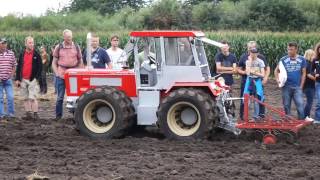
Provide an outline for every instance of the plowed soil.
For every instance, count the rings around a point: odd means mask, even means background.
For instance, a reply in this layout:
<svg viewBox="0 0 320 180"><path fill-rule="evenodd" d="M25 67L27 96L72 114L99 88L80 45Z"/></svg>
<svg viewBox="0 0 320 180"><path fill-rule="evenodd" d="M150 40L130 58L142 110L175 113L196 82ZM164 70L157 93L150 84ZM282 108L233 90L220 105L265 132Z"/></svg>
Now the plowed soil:
<svg viewBox="0 0 320 180"><path fill-rule="evenodd" d="M58 122L51 120L54 116L55 100L51 86L47 97L49 101L40 101L40 112L41 120L37 121L20 119L24 112L22 102L17 93L15 101L18 118L14 121L0 122L0 179L25 179L26 176L36 172L51 179L70 179L74 180L107 179L113 180L124 179L191 179L275 179L320 179L320 126L312 125L302 130L299 139L294 144L281 141L274 145L265 146L258 142L248 133L237 137L230 133L222 131L214 133L210 139L187 141L169 141L155 129L140 129L130 133L124 138L108 140L92 140L79 134L76 130L70 114L66 112L64 119ZM274 81L270 81L266 88L266 101L275 106L281 107L281 99L280 92ZM240 85L236 84L234 88L234 94L236 95Z"/></svg>

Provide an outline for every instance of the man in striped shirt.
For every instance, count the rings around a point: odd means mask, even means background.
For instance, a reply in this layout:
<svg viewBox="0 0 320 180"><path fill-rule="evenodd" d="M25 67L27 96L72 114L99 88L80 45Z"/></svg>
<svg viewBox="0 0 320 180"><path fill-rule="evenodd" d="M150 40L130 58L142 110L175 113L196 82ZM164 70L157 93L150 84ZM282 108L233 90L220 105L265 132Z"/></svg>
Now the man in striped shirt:
<svg viewBox="0 0 320 180"><path fill-rule="evenodd" d="M5 38L0 38L0 120L4 120L6 118L11 119L15 117L14 112L14 101L13 88L13 84L11 78L14 73L16 65L16 60L15 56L13 52L7 49L7 42ZM7 109L7 114L4 110L4 96L3 91L5 91L6 95L8 108Z"/></svg>

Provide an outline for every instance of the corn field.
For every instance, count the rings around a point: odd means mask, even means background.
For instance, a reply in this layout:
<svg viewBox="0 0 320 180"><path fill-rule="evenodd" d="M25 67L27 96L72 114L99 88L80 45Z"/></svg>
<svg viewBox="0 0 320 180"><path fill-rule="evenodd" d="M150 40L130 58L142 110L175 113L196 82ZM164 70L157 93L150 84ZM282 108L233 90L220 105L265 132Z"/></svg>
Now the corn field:
<svg viewBox="0 0 320 180"><path fill-rule="evenodd" d="M297 42L300 47L299 52L302 56L305 50L311 48L313 49L316 43L320 42L320 33L305 33L295 32L297 33L290 32L284 33L262 32L247 32L229 31L225 32L219 31L217 32L205 32L206 36L211 39L219 41L222 40L227 40L230 44L232 52L239 58L242 53L246 51L246 43L249 41L254 40L258 42L260 52L266 56L269 62L269 64L272 70L274 69L279 59L286 54L287 43L291 41ZM45 46L48 50L56 44L62 41L62 32L6 32L0 34L8 39L9 48L13 50L16 54L17 57L24 47L24 38L30 35L35 38L36 47ZM101 46L106 48L110 46L109 39L112 35L117 34L120 38L120 47L124 47L129 38L129 31L120 31L116 32L100 32L96 33L100 36L100 42ZM74 32L74 41L78 43L81 47L85 47L87 32ZM218 48L210 46L206 46L206 51L208 58L210 64L211 62L211 68L214 61L214 56L217 52Z"/></svg>

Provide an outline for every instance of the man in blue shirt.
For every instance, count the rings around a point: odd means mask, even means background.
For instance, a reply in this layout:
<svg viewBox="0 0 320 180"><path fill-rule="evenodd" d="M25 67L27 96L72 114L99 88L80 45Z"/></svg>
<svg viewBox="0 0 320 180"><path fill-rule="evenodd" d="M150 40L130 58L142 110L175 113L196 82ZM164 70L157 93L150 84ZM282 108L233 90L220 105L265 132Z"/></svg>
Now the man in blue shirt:
<svg viewBox="0 0 320 180"><path fill-rule="evenodd" d="M227 42L225 41L220 42L225 45L225 46L221 48L221 52L220 52L215 56L216 66L217 73L222 75L221 76L225 79L225 84L229 86L232 86L233 82L233 74L237 73L236 64L237 60L235 55L229 51L230 48Z"/></svg>
<svg viewBox="0 0 320 180"><path fill-rule="evenodd" d="M293 98L298 114L298 118L301 120L305 118L304 113L304 106L302 89L304 85L306 77L306 61L304 57L298 54L298 45L294 42L290 42L287 47L288 55L281 58L279 63L280 63L282 63L287 74L287 79L282 89L282 96L284 109L286 114L290 116L291 110L291 102ZM274 72L278 84L280 84L279 75L280 71L279 68L279 64L278 64Z"/></svg>
<svg viewBox="0 0 320 180"><path fill-rule="evenodd" d="M253 49L257 49L257 45L256 41L249 41L247 44L247 52L241 55L238 65L238 73L241 74L242 78L241 79L240 92L240 96L243 97L244 89L247 77L246 70L246 63L248 59L250 52ZM270 67L266 58L260 53L256 56L263 61L265 65L264 70L264 76L262 79L262 85L264 85L267 83L269 75L270 75ZM265 107L262 105L260 105L259 110L259 115L262 119L264 117L265 113ZM240 118L243 119L243 116L244 106L242 101L240 104Z"/></svg>
<svg viewBox="0 0 320 180"><path fill-rule="evenodd" d="M94 69L106 69L106 63L108 67L108 68L112 69L111 61L105 49L101 47L99 47L99 37L93 34L91 40L91 63ZM86 49L83 54L83 59L84 65L87 65L87 54Z"/></svg>

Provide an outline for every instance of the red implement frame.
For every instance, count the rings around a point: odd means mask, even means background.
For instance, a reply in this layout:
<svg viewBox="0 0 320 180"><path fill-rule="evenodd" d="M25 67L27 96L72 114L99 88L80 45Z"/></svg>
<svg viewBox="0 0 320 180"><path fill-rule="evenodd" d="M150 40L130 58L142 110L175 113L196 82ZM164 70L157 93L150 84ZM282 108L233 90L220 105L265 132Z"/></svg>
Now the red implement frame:
<svg viewBox="0 0 320 180"><path fill-rule="evenodd" d="M272 144L276 142L275 136L272 137L274 137L273 141L271 140L270 142L270 138L273 134L271 133L275 130L278 130L291 132L296 133L302 128L313 123L312 121L303 120L299 120L291 116L286 115L284 111L280 110L260 101L253 96L246 94L245 93L244 98L244 115L243 120L238 120L236 127L240 129L253 129L266 131L268 132L265 136L263 140L265 144ZM266 115L263 119L258 121L254 121L254 120L249 118L249 100L257 102L262 105L267 109L273 114L277 114L280 119L275 119L271 116Z"/></svg>

